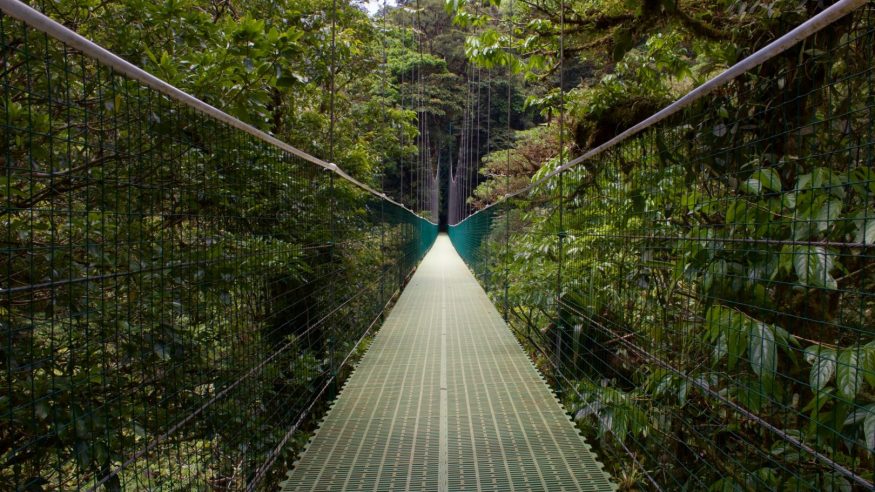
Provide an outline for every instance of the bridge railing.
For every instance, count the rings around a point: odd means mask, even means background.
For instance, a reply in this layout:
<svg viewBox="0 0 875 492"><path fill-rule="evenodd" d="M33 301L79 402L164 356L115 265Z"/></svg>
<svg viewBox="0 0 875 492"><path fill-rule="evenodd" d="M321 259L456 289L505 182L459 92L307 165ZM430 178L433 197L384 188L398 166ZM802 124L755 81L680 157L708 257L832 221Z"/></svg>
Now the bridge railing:
<svg viewBox="0 0 875 492"><path fill-rule="evenodd" d="M17 2L4 0L0 19L0 207L0 477L1 490L156 489L192 490L249 489L278 482L302 443L299 433L345 375L345 364L363 349L362 342L434 239L438 227L348 176L338 167L296 150L139 70Z"/></svg>
<svg viewBox="0 0 875 492"><path fill-rule="evenodd" d="M875 457L875 97L875 5L844 1L830 9L632 130L558 169L544 169L529 188L474 215L451 229L451 238L484 285L618 480L656 490L844 490L872 488Z"/></svg>

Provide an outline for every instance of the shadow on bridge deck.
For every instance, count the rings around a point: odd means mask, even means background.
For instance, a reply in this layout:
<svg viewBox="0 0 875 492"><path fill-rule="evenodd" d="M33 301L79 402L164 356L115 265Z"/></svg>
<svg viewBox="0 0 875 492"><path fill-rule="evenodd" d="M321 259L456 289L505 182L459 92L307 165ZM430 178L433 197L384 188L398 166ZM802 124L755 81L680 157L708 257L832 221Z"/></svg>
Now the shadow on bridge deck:
<svg viewBox="0 0 875 492"><path fill-rule="evenodd" d="M612 485L596 459L455 250L447 236L442 234L422 263L308 447L284 484L283 491L369 490L378 491L409 490L557 491L562 490L612 490Z"/></svg>

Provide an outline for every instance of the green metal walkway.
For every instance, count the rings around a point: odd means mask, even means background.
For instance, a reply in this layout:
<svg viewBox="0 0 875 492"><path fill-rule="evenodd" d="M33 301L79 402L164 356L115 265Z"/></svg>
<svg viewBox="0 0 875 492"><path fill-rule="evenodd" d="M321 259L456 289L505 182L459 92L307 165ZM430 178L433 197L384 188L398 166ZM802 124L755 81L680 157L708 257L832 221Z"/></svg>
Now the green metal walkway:
<svg viewBox="0 0 875 492"><path fill-rule="evenodd" d="M510 491L611 490L613 485L486 295L453 248L447 235L441 235L418 269L357 368L284 485L282 491L366 490L373 491L415 490L420 491Z"/></svg>

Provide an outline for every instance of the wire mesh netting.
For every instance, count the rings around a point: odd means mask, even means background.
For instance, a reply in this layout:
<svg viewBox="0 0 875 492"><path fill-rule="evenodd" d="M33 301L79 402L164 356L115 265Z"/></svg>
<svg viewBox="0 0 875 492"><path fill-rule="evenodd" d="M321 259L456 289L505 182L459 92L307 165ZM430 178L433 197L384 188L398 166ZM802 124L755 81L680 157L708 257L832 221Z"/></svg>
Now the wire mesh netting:
<svg viewBox="0 0 875 492"><path fill-rule="evenodd" d="M582 428L597 440L600 455L619 480L647 488L735 490L844 490L872 488L875 443L875 175L875 95L873 65L875 50L875 9L870 3L661 123L450 228L454 244L490 292Z"/></svg>
<svg viewBox="0 0 875 492"><path fill-rule="evenodd" d="M108 489L238 489L276 482L301 444L297 429L322 396L330 395L367 334L436 236L436 226L391 202L378 199L332 173L147 88L10 17L0 16L0 142L4 172L0 180L2 259L0 293L0 325L3 335L0 368L0 490L68 490L104 486Z"/></svg>

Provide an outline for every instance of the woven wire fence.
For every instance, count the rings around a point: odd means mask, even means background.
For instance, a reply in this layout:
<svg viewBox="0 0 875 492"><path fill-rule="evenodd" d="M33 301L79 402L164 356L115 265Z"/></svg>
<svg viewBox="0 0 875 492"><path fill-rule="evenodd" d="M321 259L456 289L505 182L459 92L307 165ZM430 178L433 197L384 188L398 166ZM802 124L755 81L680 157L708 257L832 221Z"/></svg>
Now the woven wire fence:
<svg viewBox="0 0 875 492"><path fill-rule="evenodd" d="M0 490L151 489L200 490L252 488L277 482L300 446L302 424L338 386L346 363L363 349L362 343L436 236L436 225L389 201L382 200L328 171L148 88L10 17L0 15L0 155L4 172L0 179L0 333Z"/></svg>
<svg viewBox="0 0 875 492"><path fill-rule="evenodd" d="M872 488L875 445L875 134L875 6L869 3L673 116L511 198L467 218L449 231L454 243L491 295L579 424L621 483L649 489L774 490L860 490Z"/></svg>

